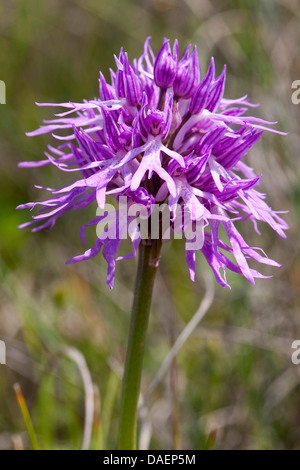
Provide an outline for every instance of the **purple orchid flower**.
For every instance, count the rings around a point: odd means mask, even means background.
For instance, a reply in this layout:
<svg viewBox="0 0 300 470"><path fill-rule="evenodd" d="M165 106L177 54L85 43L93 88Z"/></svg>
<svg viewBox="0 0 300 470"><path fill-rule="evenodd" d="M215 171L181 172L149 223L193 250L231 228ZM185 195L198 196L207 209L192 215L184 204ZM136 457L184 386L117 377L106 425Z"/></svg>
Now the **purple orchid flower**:
<svg viewBox="0 0 300 470"><path fill-rule="evenodd" d="M118 200L123 195L129 200L126 224L113 216L110 222L116 233L115 238L104 236L108 229L98 236L95 246L67 262L72 263L92 258L101 251L108 264L108 285L113 287L116 260L135 256L142 237L137 226L128 230L133 246L132 254L117 257L118 248L133 217L129 212L134 202L144 206L150 219L154 204L167 204L171 214L170 222L172 234L184 224L176 207L188 212L190 216L187 223L192 227L199 222L200 236L194 249L186 242L186 256L191 278L195 279L195 255L198 250L202 252L221 286L229 286L226 280L226 269L242 274L253 285L255 278L266 277L248 266L248 258L272 266L280 266L258 249L249 246L235 227L235 221L251 219L258 234L257 221L267 222L282 238L288 226L282 218L265 203L265 195L257 191L260 178L242 160L265 130L285 134L266 127L275 123L244 115L253 106L246 97L230 100L223 98L226 76L226 68L216 77L213 57L206 74L201 81L201 77L196 46L190 54L190 44L179 59L178 41L174 43L173 54L167 39L155 58L147 37L142 56L130 64L126 53L121 49L119 57L115 57L117 72L111 71L111 84L100 74L99 85L100 97L81 103L37 104L41 106L59 106L66 109L52 120L46 121L43 126L27 135L32 136L51 133L59 143L58 147L49 146L45 153L46 159L38 162L22 162L18 166L29 168L51 164L66 172L79 172L80 176L69 186L57 189L41 188L51 192L51 197L43 202L34 202L21 205L17 208L33 208L40 204L40 212L20 228L34 226L32 230L51 229L62 215L71 210L82 208L95 201L104 210L107 195L112 195ZM100 215L81 228L81 236L84 243L84 230L86 226L97 225L104 217ZM228 239L228 245L219 238L219 226L224 229Z"/></svg>

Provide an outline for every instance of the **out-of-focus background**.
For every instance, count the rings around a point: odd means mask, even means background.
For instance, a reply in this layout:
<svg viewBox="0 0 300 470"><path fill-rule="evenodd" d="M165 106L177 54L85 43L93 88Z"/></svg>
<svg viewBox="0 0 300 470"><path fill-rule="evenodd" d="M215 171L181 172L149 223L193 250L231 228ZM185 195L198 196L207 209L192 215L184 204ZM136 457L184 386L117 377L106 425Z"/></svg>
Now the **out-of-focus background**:
<svg viewBox="0 0 300 470"><path fill-rule="evenodd" d="M111 292L106 285L106 264L102 257L78 265L66 266L64 261L83 250L79 236L80 225L94 218L96 207L71 213L59 221L52 232L32 234L29 230L19 231L17 225L30 219L30 212L14 210L19 203L45 198L45 194L34 188L35 184L53 187L63 187L66 175L53 168L17 169L18 161L41 159L49 137L26 138L25 132L37 128L43 119L51 117L51 109L35 107L35 102L79 101L98 95L98 71L102 70L108 79L108 67L114 67L113 55L123 46L131 59L142 54L145 36L152 35L152 46L156 53L164 36L179 39L182 50L190 42L197 44L202 70L206 70L211 55L215 57L218 73L227 62L226 98L233 98L248 93L251 101L262 103L255 112L262 118L278 121L277 128L289 132L288 138L266 133L246 158L262 177L261 187L273 208L290 211L285 217L291 228L285 241L261 224L261 238L254 234L251 222L243 224L241 230L250 245L263 247L270 257L282 263L282 268L262 271L273 276L270 280L258 280L254 287L239 275L229 275L232 291L224 290L214 282L214 301L208 312L179 352L177 359L149 397L147 409L142 411L140 432L142 448L227 449L296 449L300 444L300 366L291 363L292 341L300 339L299 176L299 128L300 106L292 103L292 82L300 78L300 13L298 0L144 0L140 1L58 0L2 0L0 8L0 79L6 83L6 105L0 105L0 336L7 346L7 365L0 365L0 449L31 447L13 387L18 382L25 398L40 447L44 449L80 448L84 429L88 440L88 424L85 419L85 392L82 379L89 371L94 385L95 415L90 448L116 448L121 376L126 344L136 260L121 262L117 267L115 289ZM156 288L147 342L142 391L144 395L175 339L195 313L206 292L206 281L210 274L204 260L198 259L198 280L194 285L189 279L182 242L176 241L165 246ZM93 243L95 233L91 231L89 243Z"/></svg>

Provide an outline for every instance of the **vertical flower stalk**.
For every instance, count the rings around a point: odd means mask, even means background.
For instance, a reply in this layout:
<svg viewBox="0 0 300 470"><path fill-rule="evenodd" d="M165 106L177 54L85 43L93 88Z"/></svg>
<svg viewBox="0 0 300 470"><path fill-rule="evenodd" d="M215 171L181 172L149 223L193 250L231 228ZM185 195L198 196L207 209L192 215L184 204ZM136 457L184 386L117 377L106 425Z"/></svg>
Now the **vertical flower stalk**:
<svg viewBox="0 0 300 470"><path fill-rule="evenodd" d="M136 280L134 300L133 304L128 342L123 382L122 398L120 419L119 446L119 450L135 450L137 443L137 411L140 391L140 387L145 344L145 340L149 317L153 287L156 272L158 267L161 247L160 241L152 242L150 240L141 243L139 250L139 259Z"/></svg>

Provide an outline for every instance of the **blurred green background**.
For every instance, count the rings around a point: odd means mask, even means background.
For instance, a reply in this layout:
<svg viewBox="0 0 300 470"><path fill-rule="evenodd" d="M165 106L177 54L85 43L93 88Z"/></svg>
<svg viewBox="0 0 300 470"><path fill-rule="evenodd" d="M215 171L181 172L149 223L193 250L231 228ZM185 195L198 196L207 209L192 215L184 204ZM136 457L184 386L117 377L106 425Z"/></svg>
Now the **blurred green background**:
<svg viewBox="0 0 300 470"><path fill-rule="evenodd" d="M251 101L262 103L256 112L262 118L278 121L278 128L289 132L288 138L266 133L246 159L263 177L261 186L273 208L290 211L285 217L291 227L287 240L282 240L266 227L261 226L262 236L254 235L251 222L243 224L241 231L250 245L263 247L270 257L282 263L282 268L262 271L275 277L269 280L258 280L254 288L238 275L228 275L233 291L224 290L215 283L214 301L207 314L178 354L177 360L153 393L141 418L141 447L155 449L242 449L300 449L300 367L291 362L291 342L300 338L299 291L300 284L299 229L300 190L299 184L300 107L291 103L292 82L300 78L300 13L298 0L184 0L101 1L97 0L1 0L0 5L0 79L5 81L7 89L6 105L0 106L0 337L7 344L7 365L0 365L0 449L27 448L31 446L13 388L17 381L21 386L40 446L44 449L81 448L85 416L85 396L80 371L89 369L94 386L95 416L90 448L116 448L122 366L125 354L136 260L118 263L115 289L111 292L106 285L106 262L100 257L80 265L66 266L65 260L83 251L79 236L79 227L94 217L96 207L69 214L59 221L52 232L33 234L28 230L18 231L17 225L30 219L28 211L15 211L17 204L45 198L33 184L55 187L63 186L67 177L53 168L17 169L18 161L41 159L49 137L26 138L25 132L37 128L43 119L51 118L49 109L35 107L35 102L81 101L98 95L98 71L102 70L108 79L108 67L114 67L113 55L123 46L131 59L142 54L145 36L152 35L152 48L157 52L163 37L178 38L182 49L190 42L197 44L202 70L206 69L211 55L215 56L218 73L227 62L226 98L233 98L248 93ZM146 391L174 340L196 311L205 293L205 280L210 274L205 262L199 257L197 283L191 283L186 265L183 242L177 241L164 246L162 262L156 285L145 359L142 393ZM69 346L82 354L80 367L64 353ZM91 230L89 242L93 243L95 234Z"/></svg>

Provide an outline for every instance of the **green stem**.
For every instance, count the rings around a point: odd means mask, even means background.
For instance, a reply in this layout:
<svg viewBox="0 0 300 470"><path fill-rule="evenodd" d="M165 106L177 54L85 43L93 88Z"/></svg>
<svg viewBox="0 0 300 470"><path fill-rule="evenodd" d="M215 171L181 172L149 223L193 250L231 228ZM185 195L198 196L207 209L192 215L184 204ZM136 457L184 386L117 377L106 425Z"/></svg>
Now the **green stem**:
<svg viewBox="0 0 300 470"><path fill-rule="evenodd" d="M137 425L137 412L140 389L141 378L146 334L148 323L154 279L158 267L161 245L160 240L150 241L142 241L139 250L139 258L134 298L129 335L124 373L120 423L119 446L119 450L135 450L137 443L136 433Z"/></svg>

